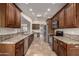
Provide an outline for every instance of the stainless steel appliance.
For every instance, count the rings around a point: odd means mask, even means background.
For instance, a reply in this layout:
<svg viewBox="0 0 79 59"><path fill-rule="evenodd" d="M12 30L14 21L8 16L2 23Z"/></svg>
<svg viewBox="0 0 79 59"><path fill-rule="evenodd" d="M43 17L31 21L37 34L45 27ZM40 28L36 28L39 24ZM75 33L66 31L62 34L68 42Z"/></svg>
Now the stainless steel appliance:
<svg viewBox="0 0 79 59"><path fill-rule="evenodd" d="M63 36L64 35L63 31L56 31L56 36Z"/></svg>

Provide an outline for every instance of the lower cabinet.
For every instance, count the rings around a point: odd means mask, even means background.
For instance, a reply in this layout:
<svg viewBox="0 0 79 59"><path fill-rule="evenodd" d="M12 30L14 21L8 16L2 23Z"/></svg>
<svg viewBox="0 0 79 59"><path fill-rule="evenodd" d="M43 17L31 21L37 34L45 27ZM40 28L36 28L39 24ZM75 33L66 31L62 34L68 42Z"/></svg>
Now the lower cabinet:
<svg viewBox="0 0 79 59"><path fill-rule="evenodd" d="M79 44L67 44L59 40L54 38L54 43L53 41L54 45L53 43L53 49L56 53L58 56L79 56Z"/></svg>
<svg viewBox="0 0 79 59"><path fill-rule="evenodd" d="M23 56L24 54L23 50L24 52L24 40L21 40L21 41L15 44L0 44L0 56Z"/></svg>
<svg viewBox="0 0 79 59"><path fill-rule="evenodd" d="M79 44L75 44L73 45L68 45L67 48L67 55L72 56L79 56Z"/></svg>
<svg viewBox="0 0 79 59"><path fill-rule="evenodd" d="M54 42L53 46L53 50L57 53L56 54L58 53L57 48L58 50L58 43L56 39L55 38L53 44Z"/></svg>
<svg viewBox="0 0 79 59"><path fill-rule="evenodd" d="M26 37L20 41L15 44L0 44L0 56L24 56L27 52L27 51L31 44L34 38L34 34L29 35L28 37Z"/></svg>
<svg viewBox="0 0 79 59"><path fill-rule="evenodd" d="M57 52L58 50L58 55L61 56L66 56L66 50L67 52L66 48L66 44L58 40L58 48Z"/></svg>
<svg viewBox="0 0 79 59"><path fill-rule="evenodd" d="M24 40L23 40L19 42L15 45L15 55L18 56L23 56L24 54Z"/></svg>
<svg viewBox="0 0 79 59"><path fill-rule="evenodd" d="M34 34L31 34L28 39L28 48L29 48L31 44L34 39Z"/></svg>
<svg viewBox="0 0 79 59"><path fill-rule="evenodd" d="M28 37L24 38L24 55L25 55L28 49Z"/></svg>

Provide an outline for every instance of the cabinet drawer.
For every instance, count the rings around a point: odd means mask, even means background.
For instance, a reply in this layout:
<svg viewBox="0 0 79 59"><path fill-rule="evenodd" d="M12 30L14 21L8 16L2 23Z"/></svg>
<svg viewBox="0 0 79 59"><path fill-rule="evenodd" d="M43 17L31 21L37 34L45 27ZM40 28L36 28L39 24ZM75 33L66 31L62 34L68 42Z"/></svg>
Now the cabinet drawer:
<svg viewBox="0 0 79 59"><path fill-rule="evenodd" d="M68 45L63 42L59 40L58 39L58 44L65 48L68 47L66 46Z"/></svg>

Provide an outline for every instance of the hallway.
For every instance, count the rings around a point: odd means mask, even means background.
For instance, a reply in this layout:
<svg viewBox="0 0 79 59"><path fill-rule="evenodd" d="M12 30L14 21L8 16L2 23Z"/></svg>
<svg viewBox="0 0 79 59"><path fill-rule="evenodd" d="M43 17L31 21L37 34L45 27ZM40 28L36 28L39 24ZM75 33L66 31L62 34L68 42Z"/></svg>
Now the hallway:
<svg viewBox="0 0 79 59"><path fill-rule="evenodd" d="M26 56L56 56L56 55L51 49L48 43L45 42L41 39L43 38L35 38L31 45L26 54Z"/></svg>

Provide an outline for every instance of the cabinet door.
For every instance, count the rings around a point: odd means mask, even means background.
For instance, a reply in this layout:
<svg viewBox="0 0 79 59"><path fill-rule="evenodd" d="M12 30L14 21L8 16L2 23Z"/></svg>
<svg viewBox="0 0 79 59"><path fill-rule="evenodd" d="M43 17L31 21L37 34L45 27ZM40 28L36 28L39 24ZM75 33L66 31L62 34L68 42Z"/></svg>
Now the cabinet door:
<svg viewBox="0 0 79 59"><path fill-rule="evenodd" d="M23 56L24 54L24 40L21 41L16 44L15 53L16 56Z"/></svg>
<svg viewBox="0 0 79 59"><path fill-rule="evenodd" d="M65 21L64 14L64 9L60 11L59 14L59 20L58 18L59 22L59 28L64 28L64 19Z"/></svg>
<svg viewBox="0 0 79 59"><path fill-rule="evenodd" d="M58 55L61 56L66 56L66 50L63 46L59 45L58 46Z"/></svg>
<svg viewBox="0 0 79 59"><path fill-rule="evenodd" d="M79 45L68 45L67 48L67 55L70 56L79 56Z"/></svg>
<svg viewBox="0 0 79 59"><path fill-rule="evenodd" d="M6 5L7 4L1 3L0 4L0 27L5 27L5 17L6 19L5 15L6 11L5 12L6 8L5 9Z"/></svg>
<svg viewBox="0 0 79 59"><path fill-rule="evenodd" d="M76 22L76 27L79 27L79 3L77 3L76 6L76 13L77 17Z"/></svg>
<svg viewBox="0 0 79 59"><path fill-rule="evenodd" d="M22 13L18 10L19 9L15 7L15 26L16 28L20 28L21 26L21 14L19 13Z"/></svg>
<svg viewBox="0 0 79 59"><path fill-rule="evenodd" d="M24 53L25 55L28 49L28 38L27 36L24 40Z"/></svg>
<svg viewBox="0 0 79 59"><path fill-rule="evenodd" d="M50 34L52 30L52 23L51 25L52 21L51 19L48 19L47 24L48 22L48 33Z"/></svg>
<svg viewBox="0 0 79 59"><path fill-rule="evenodd" d="M75 22L74 15L74 5L72 4L68 4L65 9L65 27L70 27L68 28L73 27L74 27L74 20Z"/></svg>
<svg viewBox="0 0 79 59"><path fill-rule="evenodd" d="M58 53L58 50L57 52L58 48L58 44L56 39L54 39L54 46L53 47L55 52Z"/></svg>
<svg viewBox="0 0 79 59"><path fill-rule="evenodd" d="M15 12L14 5L9 3L8 5L7 3L6 12L6 27L14 27L14 21L15 23L14 19L15 21L14 17L15 19L14 15L15 17Z"/></svg>

